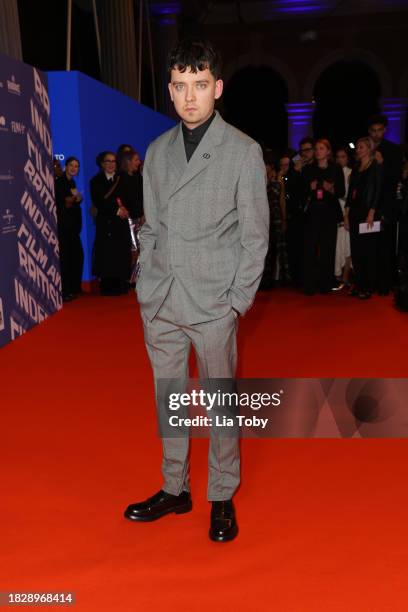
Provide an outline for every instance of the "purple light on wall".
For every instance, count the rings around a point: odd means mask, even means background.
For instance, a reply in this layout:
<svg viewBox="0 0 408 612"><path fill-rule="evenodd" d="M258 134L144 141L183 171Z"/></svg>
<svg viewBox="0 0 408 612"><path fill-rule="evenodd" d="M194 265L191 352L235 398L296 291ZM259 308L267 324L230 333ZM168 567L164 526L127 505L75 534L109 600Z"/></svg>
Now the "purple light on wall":
<svg viewBox="0 0 408 612"><path fill-rule="evenodd" d="M176 2L160 3L151 3L149 7L151 14L156 16L169 15L175 15L181 13L181 2L174 1Z"/></svg>
<svg viewBox="0 0 408 612"><path fill-rule="evenodd" d="M311 101L310 103L290 103L286 104L286 108L288 116L289 138L289 144L293 149L297 149L299 142L303 137L312 136L312 120L315 107Z"/></svg>
<svg viewBox="0 0 408 612"><path fill-rule="evenodd" d="M280 8L276 9L273 11L274 13L297 14L301 14L312 13L321 12L321 7L308 6L308 7L299 8L297 7Z"/></svg>
<svg viewBox="0 0 408 612"><path fill-rule="evenodd" d="M175 17L170 16L166 16L164 17L160 17L159 19L159 23L162 25L172 25L176 24L177 21Z"/></svg>
<svg viewBox="0 0 408 612"><path fill-rule="evenodd" d="M387 118L389 122L387 130L386 138L397 144L399 144L404 141L405 137L406 114L407 112L408 100L403 98L389 98L382 101L382 112Z"/></svg>
<svg viewBox="0 0 408 612"><path fill-rule="evenodd" d="M304 14L316 12L322 12L328 10L332 5L327 1L320 2L317 0L312 1L310 0L281 0L278 2L270 2L268 8L268 13L272 15L275 13L284 14L284 13L291 14Z"/></svg>

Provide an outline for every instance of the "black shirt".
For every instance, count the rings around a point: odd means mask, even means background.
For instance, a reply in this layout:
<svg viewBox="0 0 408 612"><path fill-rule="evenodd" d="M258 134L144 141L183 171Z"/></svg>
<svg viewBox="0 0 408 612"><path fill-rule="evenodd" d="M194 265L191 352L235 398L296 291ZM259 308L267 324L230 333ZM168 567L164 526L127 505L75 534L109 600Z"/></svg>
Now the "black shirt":
<svg viewBox="0 0 408 612"><path fill-rule="evenodd" d="M191 130L182 123L183 136L187 161L188 163L202 139L207 130L216 115L215 111L207 121L195 128Z"/></svg>

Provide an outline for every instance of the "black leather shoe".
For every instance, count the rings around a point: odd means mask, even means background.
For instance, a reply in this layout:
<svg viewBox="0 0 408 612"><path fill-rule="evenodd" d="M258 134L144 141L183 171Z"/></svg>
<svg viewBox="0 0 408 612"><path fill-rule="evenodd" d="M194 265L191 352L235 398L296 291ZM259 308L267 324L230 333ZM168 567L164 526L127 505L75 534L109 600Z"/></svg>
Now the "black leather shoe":
<svg viewBox="0 0 408 612"><path fill-rule="evenodd" d="M232 500L228 500L224 501L212 501L211 522L209 534L210 539L217 542L224 542L233 540L238 535L238 528L235 515L235 512Z"/></svg>
<svg viewBox="0 0 408 612"><path fill-rule="evenodd" d="M171 495L160 489L159 492L142 502L129 505L124 514L125 518L135 521L142 521L146 522L153 521L167 514L172 513L180 514L189 512L192 508L191 496L189 492L183 491L179 496Z"/></svg>

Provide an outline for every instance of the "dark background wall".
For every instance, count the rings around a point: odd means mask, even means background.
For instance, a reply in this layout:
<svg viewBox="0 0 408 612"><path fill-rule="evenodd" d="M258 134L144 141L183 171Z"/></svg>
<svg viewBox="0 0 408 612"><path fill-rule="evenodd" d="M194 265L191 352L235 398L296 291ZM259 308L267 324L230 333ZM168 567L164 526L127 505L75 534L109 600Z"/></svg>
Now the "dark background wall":
<svg viewBox="0 0 408 612"><path fill-rule="evenodd" d="M288 4L287 0L268 2L212 2L188 0L176 2L152 1L150 5L155 67L155 81L158 94L158 110L171 115L166 89L165 59L168 50L182 34L205 36L219 47L224 59L225 93L218 106L227 119L267 146L280 149L286 146L288 138L287 103L314 103L311 125L315 136L326 136L336 145L346 143L365 133L367 119L370 114L383 108L384 100L393 99L404 104L408 96L408 67L406 63L406 41L408 37L408 3L379 1L373 0L371 8L378 4L378 11L345 15L318 9L326 3L316 0L313 4L317 11L303 14L284 15ZM18 0L24 60L45 70L65 69L66 2ZM103 72L99 69L93 20L89 0L75 0L73 8L72 68L103 80ZM153 106L152 82L147 45L146 22L144 22L144 38L142 64L142 103ZM134 26L137 38L139 0L134 3ZM331 4L352 8L365 3L345 1ZM112 0L97 0L100 21L104 18L101 4ZM259 11L260 4L264 6L264 17L251 13L251 7ZM390 4L396 6L396 10L389 10Z"/></svg>

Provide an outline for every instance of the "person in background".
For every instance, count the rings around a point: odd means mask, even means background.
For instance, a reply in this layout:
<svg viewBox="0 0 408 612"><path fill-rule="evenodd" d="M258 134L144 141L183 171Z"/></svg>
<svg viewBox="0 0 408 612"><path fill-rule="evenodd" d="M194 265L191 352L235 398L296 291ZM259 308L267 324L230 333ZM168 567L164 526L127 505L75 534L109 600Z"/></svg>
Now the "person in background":
<svg viewBox="0 0 408 612"><path fill-rule="evenodd" d="M298 288L302 287L303 271L303 247L304 225L304 203L301 174L295 170L290 151L286 151L281 156L279 162L279 175L283 180L283 189L285 194L286 224L286 243L289 266L289 273L292 285Z"/></svg>
<svg viewBox="0 0 408 612"><path fill-rule="evenodd" d="M309 137L305 137L299 141L299 154L300 158L294 160L294 166L295 170L301 172L302 168L311 164L314 162L315 142L313 138Z"/></svg>
<svg viewBox="0 0 408 612"><path fill-rule="evenodd" d="M351 265L351 252L349 231L344 228L344 219L338 224L335 263L335 274L337 283L332 290L340 290L349 285L349 281ZM351 160L349 150L344 147L337 149L335 158L336 162L343 170L345 185L345 194L343 198L338 198L344 215L344 210L347 197L350 177L352 171L351 166Z"/></svg>
<svg viewBox="0 0 408 612"><path fill-rule="evenodd" d="M121 202L120 186L121 178L116 171L116 155L110 151L105 151L101 157L101 171L91 179L90 184L91 197L93 204L97 210L96 223L96 233L94 249L94 274L100 278L100 290L103 295L119 295L128 292L131 267L131 240L129 224L129 212Z"/></svg>
<svg viewBox="0 0 408 612"><path fill-rule="evenodd" d="M351 254L355 280L355 286L349 291L349 295L365 299L370 298L376 286L376 255L379 232L365 233L360 232L360 225L365 224L367 229L372 228L375 220L379 218L378 208L382 189L382 170L381 166L374 157L375 147L370 137L359 138L356 144L356 153L357 167L351 172L348 194L345 207L345 228L350 231Z"/></svg>
<svg viewBox="0 0 408 612"><path fill-rule="evenodd" d="M402 177L398 187L398 198L399 220L399 228L398 251L399 255L403 254L408 259L408 161L406 158L403 163Z"/></svg>
<svg viewBox="0 0 408 612"><path fill-rule="evenodd" d="M383 115L374 115L369 120L368 133L374 144L374 153L377 163L382 166L382 187L378 211L381 217L382 228L378 241L377 289L380 295L387 295L396 280L396 244L398 211L397 198L397 185L401 178L402 166L402 152L399 146L385 138L389 120Z"/></svg>
<svg viewBox="0 0 408 612"><path fill-rule="evenodd" d="M82 214L80 205L82 200L82 195L78 192L74 178L78 174L80 165L77 157L68 157L62 175L55 182L55 193L57 213L60 259L62 287L62 297L64 302L69 302L82 292L81 286L84 258L84 254L80 235L82 227Z"/></svg>
<svg viewBox="0 0 408 612"><path fill-rule="evenodd" d="M334 270L337 234L337 224L342 221L343 215L338 198L343 198L345 191L343 170L332 161L332 150L329 141L325 139L318 139L315 145L315 161L302 169L306 203L305 224L304 259L304 290L307 295L312 295L318 290L322 293L330 293L334 280Z"/></svg>
<svg viewBox="0 0 408 612"><path fill-rule="evenodd" d="M140 248L139 233L144 221L143 210L143 180L139 170L141 163L140 157L138 153L134 151L123 153L121 167L121 180L119 188L120 197L123 204L129 212L130 217L129 221L131 238L131 256L132 258L130 282L131 286L135 285L139 268L138 264L138 260Z"/></svg>
<svg viewBox="0 0 408 612"><path fill-rule="evenodd" d="M119 190L120 196L132 219L140 219L143 215L143 180L139 170L141 163L139 154L135 151L127 151L122 156L120 171L120 186Z"/></svg>
<svg viewBox="0 0 408 612"><path fill-rule="evenodd" d="M135 153L135 149L129 144L120 144L118 148L116 154L117 167L120 172L122 166L123 156L128 153Z"/></svg>
<svg viewBox="0 0 408 612"><path fill-rule="evenodd" d="M60 160L55 157L53 159L54 177L55 179L59 178L63 175L63 171Z"/></svg>
<svg viewBox="0 0 408 612"><path fill-rule="evenodd" d="M408 312L408 165L407 156L405 153L405 158L403 164L402 178L398 185L397 195L399 215L398 216L399 221L398 242L398 281L395 293L395 303L398 308L404 312Z"/></svg>
<svg viewBox="0 0 408 612"><path fill-rule="evenodd" d="M266 156L265 160L266 164L267 178L267 191L270 214L269 239L268 251L265 260L265 265L264 270L259 288L261 290L270 290L275 284L286 285L290 281L288 260L286 248L285 234L286 230L286 205L284 183L283 177L279 175L279 169L276 163L270 157Z"/></svg>

